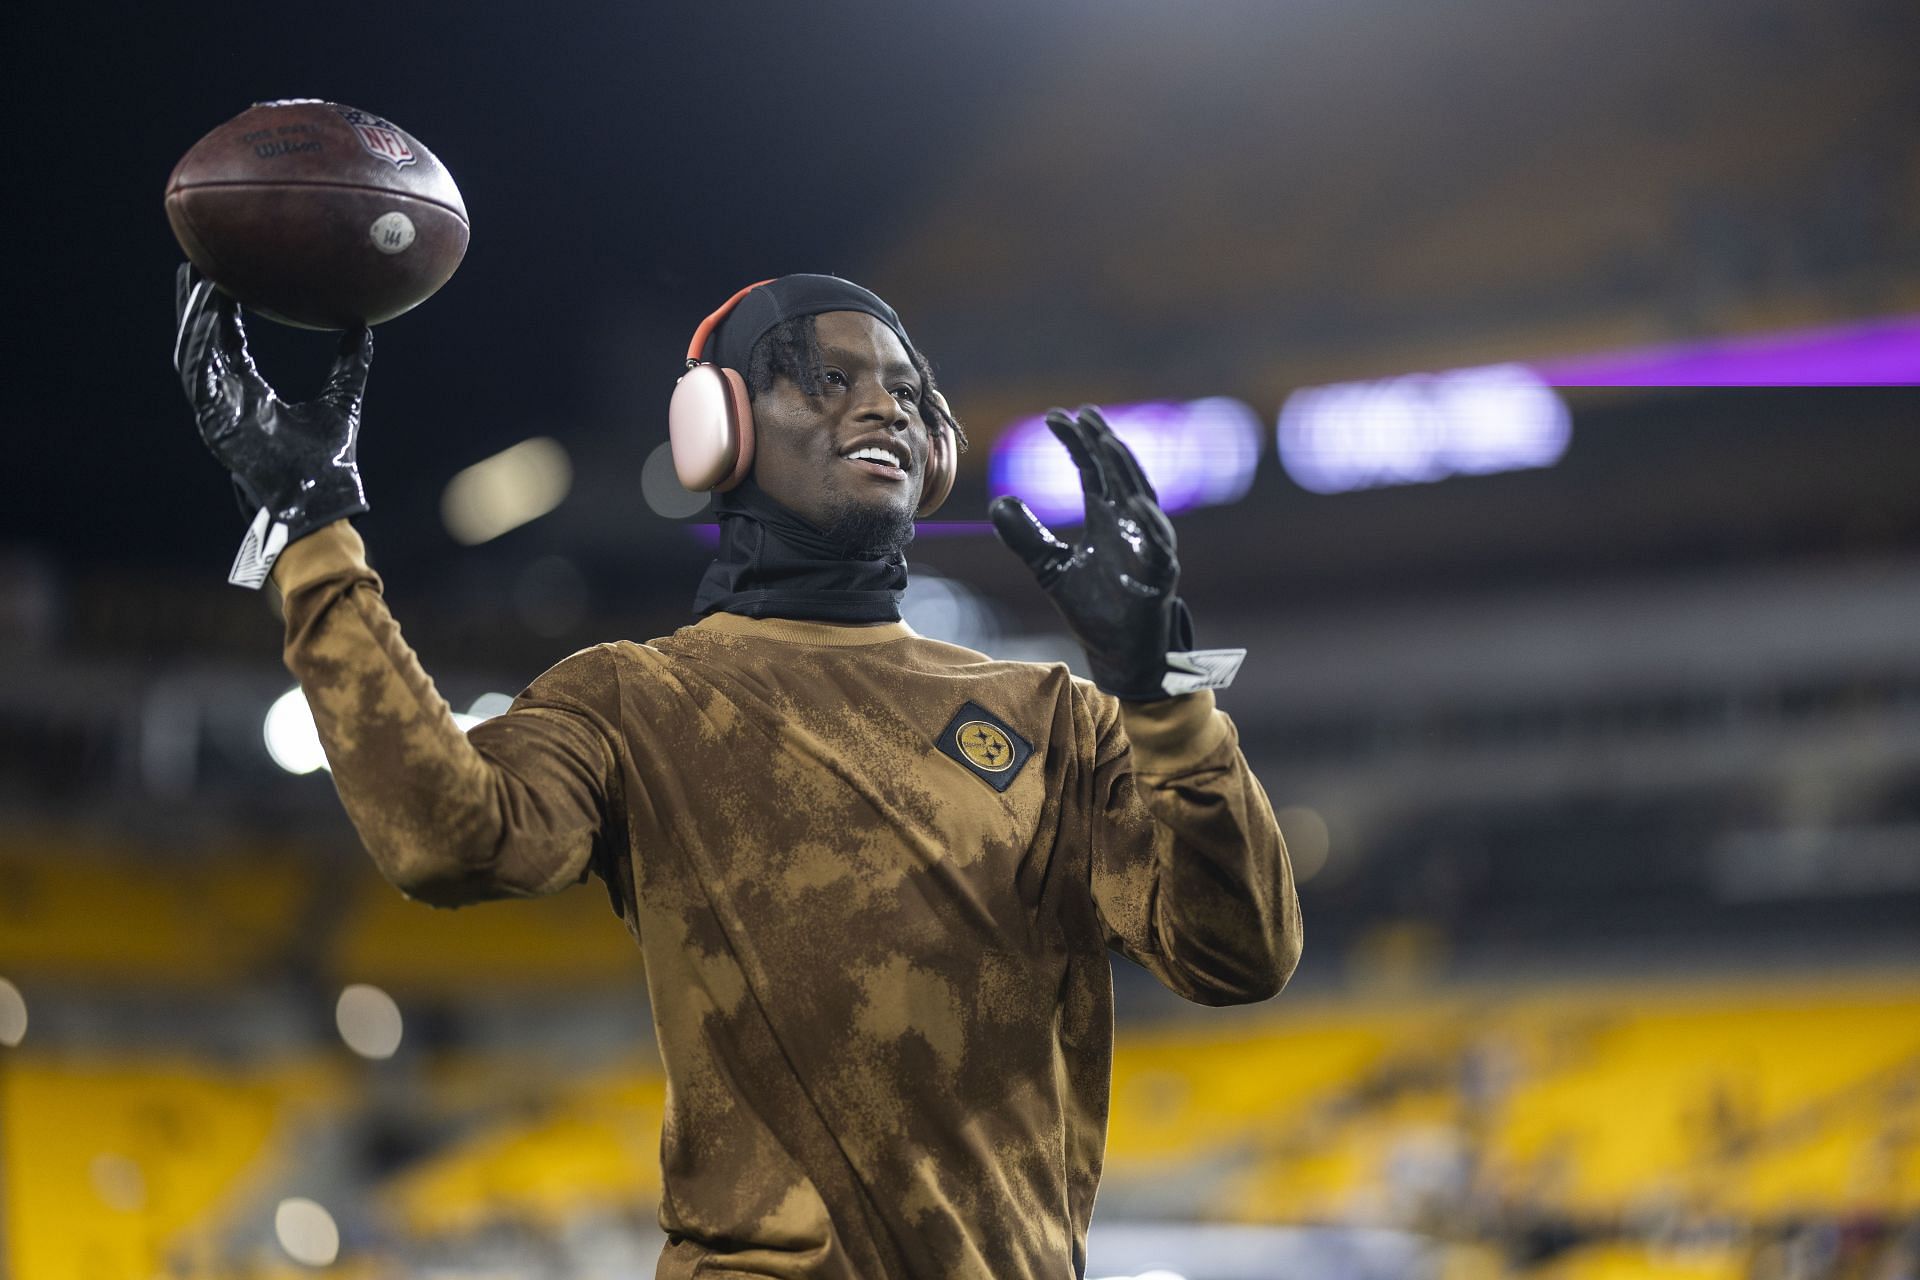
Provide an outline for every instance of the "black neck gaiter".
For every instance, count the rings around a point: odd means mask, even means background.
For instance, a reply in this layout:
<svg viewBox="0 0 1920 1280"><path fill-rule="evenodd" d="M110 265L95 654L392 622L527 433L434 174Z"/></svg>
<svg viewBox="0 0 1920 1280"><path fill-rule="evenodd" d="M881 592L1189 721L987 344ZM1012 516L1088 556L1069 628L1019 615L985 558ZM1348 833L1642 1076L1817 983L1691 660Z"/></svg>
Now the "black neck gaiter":
<svg viewBox="0 0 1920 1280"><path fill-rule="evenodd" d="M767 497L750 478L737 488L715 497L721 538L718 554L703 576L693 605L697 617L721 611L749 617L863 623L899 621L898 602L907 584L907 561L897 552L884 558L866 558Z"/></svg>

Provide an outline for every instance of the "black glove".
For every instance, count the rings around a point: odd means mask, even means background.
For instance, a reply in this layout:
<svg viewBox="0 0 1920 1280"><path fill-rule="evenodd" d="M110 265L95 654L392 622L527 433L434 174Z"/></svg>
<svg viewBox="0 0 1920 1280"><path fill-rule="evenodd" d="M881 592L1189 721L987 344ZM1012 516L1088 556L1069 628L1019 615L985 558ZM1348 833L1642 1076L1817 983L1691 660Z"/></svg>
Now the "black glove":
<svg viewBox="0 0 1920 1280"><path fill-rule="evenodd" d="M1136 459L1094 406L1084 406L1076 416L1055 408L1045 420L1079 469L1085 498L1086 521L1073 546L1056 537L1017 497L1005 496L994 501L989 512L999 537L1028 565L1086 651L1095 684L1125 701L1148 701L1231 683L1245 650L1193 651L1191 617L1176 593L1179 572L1174 531Z"/></svg>
<svg viewBox="0 0 1920 1280"><path fill-rule="evenodd" d="M320 395L300 404L284 403L258 372L248 352L238 305L186 263L177 272L175 362L205 443L230 473L252 523L228 577L231 583L258 589L283 547L336 519L368 511L355 455L364 390L371 359L371 334L363 325L347 331Z"/></svg>

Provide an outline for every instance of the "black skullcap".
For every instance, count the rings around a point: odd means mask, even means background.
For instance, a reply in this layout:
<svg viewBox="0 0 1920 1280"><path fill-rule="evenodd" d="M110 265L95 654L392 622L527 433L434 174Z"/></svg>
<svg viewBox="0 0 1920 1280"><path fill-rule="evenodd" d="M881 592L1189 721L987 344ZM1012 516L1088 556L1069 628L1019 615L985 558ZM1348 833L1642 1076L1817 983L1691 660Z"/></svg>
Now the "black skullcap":
<svg viewBox="0 0 1920 1280"><path fill-rule="evenodd" d="M746 373L754 346L760 338L780 324L795 317L839 311L861 312L873 316L892 330L910 354L915 350L893 309L874 293L848 280L828 275L793 273L752 289L728 314L709 339L705 357L723 367Z"/></svg>

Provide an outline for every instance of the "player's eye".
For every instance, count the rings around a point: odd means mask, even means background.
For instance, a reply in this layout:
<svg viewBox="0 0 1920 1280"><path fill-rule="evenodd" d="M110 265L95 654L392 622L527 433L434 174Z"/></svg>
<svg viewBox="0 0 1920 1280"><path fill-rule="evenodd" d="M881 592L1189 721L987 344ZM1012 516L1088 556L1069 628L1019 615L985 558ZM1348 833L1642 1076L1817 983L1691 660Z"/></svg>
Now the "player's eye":
<svg viewBox="0 0 1920 1280"><path fill-rule="evenodd" d="M918 396L917 389L911 386L904 385L895 388L893 393L895 397L906 403L913 404L918 402Z"/></svg>
<svg viewBox="0 0 1920 1280"><path fill-rule="evenodd" d="M822 381L832 386L843 387L848 385L846 375L840 370L833 368L828 368L822 371Z"/></svg>

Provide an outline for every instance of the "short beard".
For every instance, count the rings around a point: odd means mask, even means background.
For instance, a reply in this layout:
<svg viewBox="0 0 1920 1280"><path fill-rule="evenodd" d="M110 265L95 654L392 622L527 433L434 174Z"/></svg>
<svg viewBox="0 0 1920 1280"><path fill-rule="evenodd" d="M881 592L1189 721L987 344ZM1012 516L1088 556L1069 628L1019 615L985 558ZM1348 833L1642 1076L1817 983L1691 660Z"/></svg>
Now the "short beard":
<svg viewBox="0 0 1920 1280"><path fill-rule="evenodd" d="M824 530L852 554L862 558L885 558L900 554L915 536L914 513L890 505L880 506L850 501L833 512Z"/></svg>

